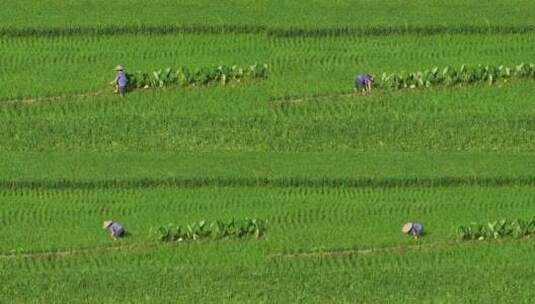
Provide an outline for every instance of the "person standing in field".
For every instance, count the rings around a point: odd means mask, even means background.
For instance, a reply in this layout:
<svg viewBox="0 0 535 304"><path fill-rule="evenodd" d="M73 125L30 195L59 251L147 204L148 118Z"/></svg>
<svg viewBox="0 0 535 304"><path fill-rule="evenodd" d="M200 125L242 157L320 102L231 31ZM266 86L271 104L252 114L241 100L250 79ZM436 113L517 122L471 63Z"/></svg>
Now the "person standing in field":
<svg viewBox="0 0 535 304"><path fill-rule="evenodd" d="M124 68L122 65L117 65L115 69L116 73L117 71L114 81L111 82L111 84L114 84L116 88L116 93L117 93L122 97L126 96L125 95L128 82Z"/></svg>
<svg viewBox="0 0 535 304"><path fill-rule="evenodd" d="M355 80L355 89L354 87L355 92L359 91L364 93L371 92L373 83L374 83L374 76L370 74L366 73L357 76Z"/></svg>
<svg viewBox="0 0 535 304"><path fill-rule="evenodd" d="M406 223L402 228L402 232L405 234L413 236L416 239L420 238L423 234L424 232L423 225L419 223Z"/></svg>
<svg viewBox="0 0 535 304"><path fill-rule="evenodd" d="M125 236L126 232L124 228L121 224L112 221L112 220L108 220L103 222L103 229L107 230L109 232L112 239L116 240Z"/></svg>

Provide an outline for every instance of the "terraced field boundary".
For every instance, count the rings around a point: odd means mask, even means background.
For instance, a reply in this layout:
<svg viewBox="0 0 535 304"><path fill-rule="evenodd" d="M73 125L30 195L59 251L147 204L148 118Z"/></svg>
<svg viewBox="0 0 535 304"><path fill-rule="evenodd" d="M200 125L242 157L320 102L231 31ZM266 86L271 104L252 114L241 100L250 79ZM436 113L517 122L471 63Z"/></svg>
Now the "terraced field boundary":
<svg viewBox="0 0 535 304"><path fill-rule="evenodd" d="M497 26L491 25L487 26L473 25L445 26L414 26L409 25L405 26L381 26L353 27L339 28L341 27L323 28L292 27L278 28L268 28L267 33L268 37L279 38L312 37L332 37L355 36L360 36L364 37L377 36L406 35L418 35L422 36L431 35L456 34L515 34L535 32L535 26L525 25L527 26Z"/></svg>
<svg viewBox="0 0 535 304"><path fill-rule="evenodd" d="M0 254L0 260L30 259L38 259L59 258L82 255L92 254L113 252L118 251L133 251L149 249L154 248L158 246L158 244L154 242L155 243L139 243L118 245L106 246L102 246L91 248L84 248L64 250L45 251L41 251L18 253L8 253Z"/></svg>
<svg viewBox="0 0 535 304"><path fill-rule="evenodd" d="M88 26L37 28L38 27L15 28L0 28L0 36L13 37L31 37L35 36L42 37L86 36L107 36L131 34L148 35L162 35L185 34L246 34L263 33L267 30L264 26L241 25L209 25L193 24L191 25L176 25L154 26L149 25L129 26Z"/></svg>
<svg viewBox="0 0 535 304"><path fill-rule="evenodd" d="M130 189L164 187L188 188L211 187L262 187L295 188L303 187L316 188L337 188L341 187L358 188L394 188L429 187L481 186L488 187L513 186L535 186L535 176L504 177L500 176L490 177L469 176L463 177L409 177L405 178L387 177L378 178L364 177L345 177L335 178L331 177L319 178L294 177L280 178L256 177L205 177L154 179L106 180L5 180L0 181L0 189L8 191L30 189L28 190L43 189L61 190L70 189Z"/></svg>
<svg viewBox="0 0 535 304"><path fill-rule="evenodd" d="M488 241L453 241L426 243L421 243L419 241L415 244L409 244L396 246L364 248L356 249L336 249L316 251L309 251L293 253L272 253L267 256L268 259L277 261L319 258L326 258L356 256L362 255L367 256L398 254L403 254L411 251L428 250L438 250L483 245L488 244ZM107 246L101 246L90 248L84 248L64 250L44 251L40 251L20 253L6 253L0 254L0 260L33 259L62 258L74 256L95 254L100 253L109 253L119 251L131 252L152 249L163 246L168 247L174 247L183 246L183 244L177 243L172 243L144 242L140 243L123 244ZM530 239L528 237L519 241L525 241Z"/></svg>
<svg viewBox="0 0 535 304"><path fill-rule="evenodd" d="M315 101L322 101L329 100L333 98L344 99L351 99L360 95L353 93L347 93L343 94L326 94L311 96L301 97L293 96L281 97L277 97L269 99L269 102L276 104L282 104L286 103L295 104L306 102ZM364 94L359 96L365 96Z"/></svg>
<svg viewBox="0 0 535 304"><path fill-rule="evenodd" d="M465 247L470 246L476 246L485 245L491 243L499 243L499 241L465 241L461 242L457 241L449 241L445 242L419 243L412 245L404 245L385 247L368 248L358 249L338 249L315 251L310 251L295 253L277 253L269 255L269 259L277 261L322 258L347 257L352 256L370 256L396 254L403 254L409 251L432 250L440 250ZM516 241L526 241L530 238L526 238Z"/></svg>
<svg viewBox="0 0 535 304"><path fill-rule="evenodd" d="M301 259L318 258L341 257L360 255L378 255L387 254L404 253L407 251L413 251L425 249L434 249L458 247L468 244L469 243L463 243L451 241L449 242L419 243L412 245L405 245L385 247L368 248L358 249L338 249L315 251L308 251L296 253L280 253L272 254L268 257L273 260L292 260ZM475 242L470 243L474 244Z"/></svg>
<svg viewBox="0 0 535 304"><path fill-rule="evenodd" d="M262 34L269 38L318 37L329 37L358 36L365 37L399 35L421 35L460 34L512 34L531 33L535 32L535 26L531 25L519 26L479 25L439 26L378 26L354 27L322 27L318 28L298 27L272 27L268 25L236 25L228 24L214 25L190 24L188 25L145 25L129 26L125 25L119 26L89 26L55 27L44 28L40 27L6 27L0 28L0 36L13 37L33 37L90 36L135 34L144 35L204 34Z"/></svg>
<svg viewBox="0 0 535 304"><path fill-rule="evenodd" d="M45 102L64 101L69 100L75 102L79 101L75 99L91 98L92 97L100 96L106 93L109 90L100 90L102 91L91 92L80 94L65 95L42 97L36 98L16 99L0 101L0 106L5 106L26 105L33 104L39 102Z"/></svg>

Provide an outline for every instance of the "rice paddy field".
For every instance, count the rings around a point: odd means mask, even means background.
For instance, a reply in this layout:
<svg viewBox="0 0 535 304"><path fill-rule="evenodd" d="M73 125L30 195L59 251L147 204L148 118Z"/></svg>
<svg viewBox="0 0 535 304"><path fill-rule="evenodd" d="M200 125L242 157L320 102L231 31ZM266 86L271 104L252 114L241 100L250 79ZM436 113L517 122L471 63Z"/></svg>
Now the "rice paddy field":
<svg viewBox="0 0 535 304"><path fill-rule="evenodd" d="M354 79L357 73L406 73L441 67L501 65L514 67L535 62L535 4L531 1L399 1L343 0L331 1L167 0L115 2L103 1L20 0L3 3L0 12L0 278L0 303L408 303L529 303L535 294L535 243L531 237L459 241L456 228L473 222L485 223L503 219L533 219L535 214L535 69L526 77L479 83L390 90L376 89L369 94L353 94ZM124 64L127 71L155 71L169 67L249 66L259 63L268 65L268 78L195 86L174 86L133 90L121 99L110 85L116 64ZM267 220L267 233L258 239L253 237L162 242L153 234L159 226L251 218ZM123 223L129 233L124 239L112 241L101 226L108 218ZM411 221L424 224L425 236L417 240L401 234L401 225Z"/></svg>

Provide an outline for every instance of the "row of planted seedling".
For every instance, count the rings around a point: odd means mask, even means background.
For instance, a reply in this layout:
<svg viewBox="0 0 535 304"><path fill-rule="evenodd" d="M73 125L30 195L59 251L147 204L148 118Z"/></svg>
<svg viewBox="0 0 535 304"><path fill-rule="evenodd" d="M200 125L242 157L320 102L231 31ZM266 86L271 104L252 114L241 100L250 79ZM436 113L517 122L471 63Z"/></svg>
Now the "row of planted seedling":
<svg viewBox="0 0 535 304"><path fill-rule="evenodd" d="M182 225L168 224L167 226L153 227L150 232L152 237L157 240L164 242L175 242L194 241L206 239L211 239L215 240L222 239L240 239L249 237L260 238L266 234L267 230L267 221L254 218L246 218L244 219L234 219L227 221L216 220L210 223L204 220L186 225Z"/></svg>
<svg viewBox="0 0 535 304"><path fill-rule="evenodd" d="M491 33L495 34L500 33L525 33L534 31L534 26L528 25L517 26L487 25L483 26L479 25L458 25L460 26L444 25L423 26L406 24L404 25L378 26L377 25L356 27L294 27L290 27L286 26L282 27L267 27L266 32L268 36L292 38L293 37L329 37L352 36L385 36L405 34L422 35L445 34L476 34L483 33L487 34Z"/></svg>
<svg viewBox="0 0 535 304"><path fill-rule="evenodd" d="M211 25L204 24L174 25L110 25L88 26L76 26L72 25L67 27L25 27L21 28L11 27L4 27L0 28L0 36L25 37L23 36L55 37L89 35L113 35L136 34L164 34L191 33L195 34L232 33L262 33L266 30L264 26L254 25L237 25L233 24Z"/></svg>
<svg viewBox="0 0 535 304"><path fill-rule="evenodd" d="M151 88L164 87L173 85L177 85L185 87L190 86L200 86L212 84L226 84L233 81L240 81L248 79L265 79L268 75L268 64L255 64L247 67L240 67L235 65L231 66L227 66L223 65L210 67L199 68L192 70L186 67L182 67L177 69L169 68L158 70L150 73L139 71L132 73L127 73L128 85L128 89L141 88Z"/></svg>
<svg viewBox="0 0 535 304"><path fill-rule="evenodd" d="M457 228L457 235L460 240L474 240L495 239L510 238L508 237L521 238L535 234L535 218L529 220L516 219L511 221L506 219L502 219L498 221L490 222L484 224L480 223L472 223L468 225L462 225Z"/></svg>
<svg viewBox="0 0 535 304"><path fill-rule="evenodd" d="M506 81L509 79L518 79L535 78L535 64L527 64L523 63L513 67L503 66L485 65L471 66L463 65L459 68L455 68L450 66L443 68L435 67L429 70L405 73L407 72L386 74L388 73L383 73L378 84L379 87L386 89L419 88L424 88L442 85L450 86L457 85L483 83L493 84L501 80Z"/></svg>
<svg viewBox="0 0 535 304"><path fill-rule="evenodd" d="M418 34L422 35L441 34L466 34L529 33L534 31L534 25L517 25L513 26L497 25L461 25L457 26L445 25L422 26L409 24L384 26L377 25L354 27L317 27L275 26L227 24L210 25L206 24L154 25L145 24L137 25L110 25L93 26L43 27L28 26L22 27L0 27L0 36L22 37L27 36L50 37L58 37L78 35L113 35L136 34L175 34L179 33L190 34L213 34L217 33L248 34L265 34L272 37L284 38L299 37L327 37L350 36L383 36L405 34Z"/></svg>

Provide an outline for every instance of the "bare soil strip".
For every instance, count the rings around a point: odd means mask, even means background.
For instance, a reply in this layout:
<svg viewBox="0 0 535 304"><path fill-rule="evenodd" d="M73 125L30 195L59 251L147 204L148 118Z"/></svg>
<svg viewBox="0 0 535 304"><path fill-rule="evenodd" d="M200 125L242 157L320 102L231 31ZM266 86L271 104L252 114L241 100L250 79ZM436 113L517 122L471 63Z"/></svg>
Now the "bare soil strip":
<svg viewBox="0 0 535 304"><path fill-rule="evenodd" d="M26 105L34 104L38 102L62 101L70 99L74 100L84 98L93 97L101 95L108 91L102 90L100 91L93 92L81 94L65 95L54 96L23 99L17 99L0 101L0 106Z"/></svg>
<svg viewBox="0 0 535 304"><path fill-rule="evenodd" d="M283 98L271 99L269 100L271 103L278 104L290 103L289 104L308 102L313 101L323 101L328 100L334 98L340 98L347 99L359 96L358 94L332 94L328 95L324 95L316 96L305 97L287 98ZM359 95L362 96L364 95Z"/></svg>
<svg viewBox="0 0 535 304"><path fill-rule="evenodd" d="M393 254L404 254L411 251L435 250L461 248L471 246L498 244L504 242L500 240L470 241L453 241L426 243L415 240L416 244L385 247L377 247L357 249L338 249L290 253L275 253L268 255L268 259L282 261L284 260L289 261L302 259L325 258L359 256L373 256ZM178 246L183 243L174 243L145 242L139 243L121 244L88 248L75 249L52 251L46 251L22 253L8 253L0 254L0 261L26 259L37 259L60 258L71 257L89 254L102 253L109 253L121 251L132 252L139 251L161 247ZM520 240L526 241L532 238L524 238Z"/></svg>
<svg viewBox="0 0 535 304"><path fill-rule="evenodd" d="M417 244L411 245L403 245L388 247L357 249L342 249L334 250L314 251L294 253L276 253L269 256L270 259L277 260L291 260L313 258L338 257L356 256L360 255L365 256L370 256L392 254L402 254L408 251L426 250L437 249L457 248L473 245L489 244L489 241L451 241L445 242L423 243L417 242Z"/></svg>
<svg viewBox="0 0 535 304"><path fill-rule="evenodd" d="M402 253L408 250L427 249L439 247L445 247L460 246L462 243L454 242L436 243L409 245L404 245L391 247L356 249L316 251L296 253L278 253L270 255L269 258L274 259L295 259L310 258L333 257L339 257L355 255L373 255L393 253ZM163 245L152 241L151 243L139 243L123 244L90 248L62 250L56 251L45 251L24 253L0 254L0 260L29 259L36 259L59 258L99 253L107 253L121 251L137 251L155 248Z"/></svg>
<svg viewBox="0 0 535 304"><path fill-rule="evenodd" d="M53 251L46 251L23 253L4 254L0 254L0 261L5 260L28 259L37 259L58 258L82 255L87 254L102 253L106 253L120 251L131 251L148 249L153 248L158 246L158 243L133 243L129 244L124 244L119 245L103 246L91 248L76 249Z"/></svg>
<svg viewBox="0 0 535 304"><path fill-rule="evenodd" d="M380 90L376 89L369 93L356 92L350 93L333 93L321 95L300 97L299 96L289 97L277 97L269 99L269 102L276 105L287 104L298 104L306 102L314 102L336 101L336 99L343 99L347 100L360 98L364 98L372 96L386 96L384 95L393 96L397 96L409 92L413 93L420 92L424 92L424 90L413 90L403 89L394 91L384 90Z"/></svg>

